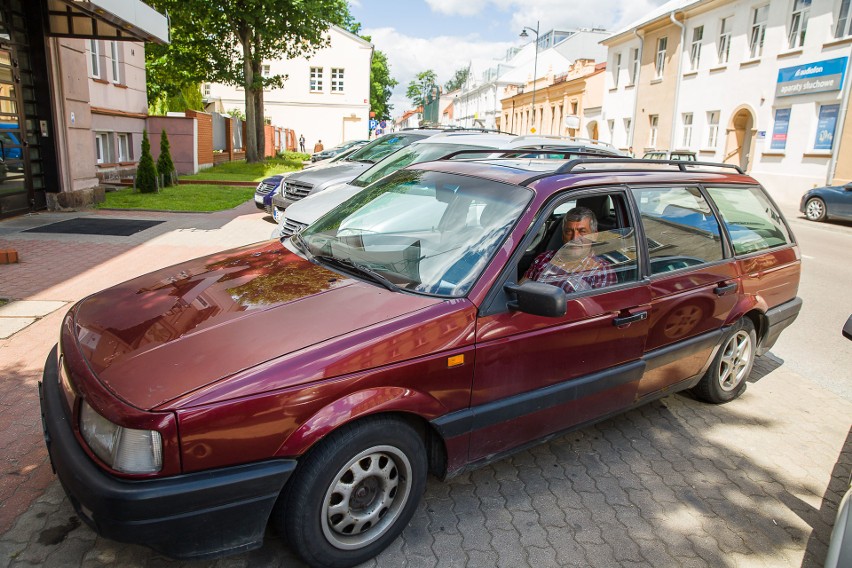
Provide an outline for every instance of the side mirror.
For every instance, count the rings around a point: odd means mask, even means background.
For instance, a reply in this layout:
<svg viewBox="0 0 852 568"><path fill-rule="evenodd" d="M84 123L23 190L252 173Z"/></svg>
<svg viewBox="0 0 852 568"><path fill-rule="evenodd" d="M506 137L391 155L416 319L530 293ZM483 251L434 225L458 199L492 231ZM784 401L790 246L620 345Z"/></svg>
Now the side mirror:
<svg viewBox="0 0 852 568"><path fill-rule="evenodd" d="M850 183L847 183L843 186L846 191L848 191L852 190L852 182L848 182Z"/></svg>
<svg viewBox="0 0 852 568"><path fill-rule="evenodd" d="M504 289L515 294L516 301L508 303L510 308L522 312L545 317L563 317L567 311L567 302L565 293L561 288L551 285L533 281L527 281L518 285L507 284Z"/></svg>
<svg viewBox="0 0 852 568"><path fill-rule="evenodd" d="M852 315L850 315L845 324L842 331L843 335L848 339L852 340Z"/></svg>

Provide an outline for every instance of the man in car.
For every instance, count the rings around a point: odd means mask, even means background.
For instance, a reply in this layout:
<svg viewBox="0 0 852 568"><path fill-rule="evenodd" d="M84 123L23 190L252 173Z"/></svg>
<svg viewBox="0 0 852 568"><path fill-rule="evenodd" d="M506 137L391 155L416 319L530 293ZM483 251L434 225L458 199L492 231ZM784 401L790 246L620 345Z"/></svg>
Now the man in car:
<svg viewBox="0 0 852 568"><path fill-rule="evenodd" d="M567 212L562 219L561 228L563 246L557 250L548 250L538 255L528 269L521 281L532 280L557 286L569 293L610 286L616 283L616 278L608 262L604 259L592 254L592 245L597 239L597 220L593 212L585 207L575 207Z"/></svg>

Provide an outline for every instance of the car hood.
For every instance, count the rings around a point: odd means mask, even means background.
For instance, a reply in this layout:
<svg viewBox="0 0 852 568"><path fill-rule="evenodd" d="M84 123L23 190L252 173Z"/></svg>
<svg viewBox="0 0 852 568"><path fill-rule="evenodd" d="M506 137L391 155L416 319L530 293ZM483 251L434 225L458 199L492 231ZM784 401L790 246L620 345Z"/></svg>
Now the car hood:
<svg viewBox="0 0 852 568"><path fill-rule="evenodd" d="M332 181L335 183L344 183L353 179L363 171L372 165L368 163L343 161L329 164L325 167L319 166L308 168L296 173L287 176L287 181L297 181L303 183L308 183L315 186L321 183L326 183Z"/></svg>
<svg viewBox="0 0 852 568"><path fill-rule="evenodd" d="M173 266L134 279L81 300L71 312L76 345L101 383L121 399L137 408L150 409L251 367L341 335L421 309L440 300L393 292L337 273L309 262L273 241L227 251Z"/></svg>
<svg viewBox="0 0 852 568"><path fill-rule="evenodd" d="M286 218L294 222L301 223L307 225L311 224L321 216L359 192L364 188L348 184L333 187L321 192L312 194L288 207L285 212Z"/></svg>

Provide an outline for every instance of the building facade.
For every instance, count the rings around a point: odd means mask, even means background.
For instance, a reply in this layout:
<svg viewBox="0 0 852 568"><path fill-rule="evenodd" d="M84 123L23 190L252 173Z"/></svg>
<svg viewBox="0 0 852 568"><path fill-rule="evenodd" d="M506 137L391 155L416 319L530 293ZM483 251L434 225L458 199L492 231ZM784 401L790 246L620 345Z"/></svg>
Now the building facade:
<svg viewBox="0 0 852 568"><path fill-rule="evenodd" d="M849 92L849 61L852 49L852 15L849 3L841 0L723 1L716 0L680 1L669 2L644 19L607 38L609 72L604 107L612 141L621 148L632 147L637 155L648 149L694 150L700 159L735 164L756 177L779 200L793 204L806 189L835 181L839 175L850 176L842 156Z"/></svg>
<svg viewBox="0 0 852 568"><path fill-rule="evenodd" d="M5 0L0 6L0 200L0 218L48 208L89 204L104 170L125 165L136 166L147 112L144 64L144 41L168 42L167 18L139 0L91 0L85 3L72 0Z"/></svg>
<svg viewBox="0 0 852 568"><path fill-rule="evenodd" d="M294 130L297 137L305 135L307 149L312 147L321 140L326 149L348 140L367 139L369 135L369 121L370 71L373 49L372 44L341 28L332 25L328 31L330 43L308 58L284 59L264 62L262 71L267 76L281 75L287 77L283 88L264 90L264 116L274 124ZM202 93L207 102L220 101L224 111L237 109L245 113L245 93L242 87L212 83L203 85Z"/></svg>

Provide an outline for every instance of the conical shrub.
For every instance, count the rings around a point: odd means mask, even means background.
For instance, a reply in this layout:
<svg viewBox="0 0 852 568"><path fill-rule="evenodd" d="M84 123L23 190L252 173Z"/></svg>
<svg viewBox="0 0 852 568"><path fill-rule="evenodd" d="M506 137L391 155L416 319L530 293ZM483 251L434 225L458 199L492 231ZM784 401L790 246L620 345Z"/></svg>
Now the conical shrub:
<svg viewBox="0 0 852 568"><path fill-rule="evenodd" d="M142 193L154 193L158 191L157 170L151 154L150 143L146 128L143 132L140 161L137 166L136 179L136 188Z"/></svg>
<svg viewBox="0 0 852 568"><path fill-rule="evenodd" d="M160 145L160 153L157 162L157 170L163 182L163 187L171 186L173 182L173 178L172 176L175 169L172 158L170 154L170 146L166 132L164 129L161 134Z"/></svg>

